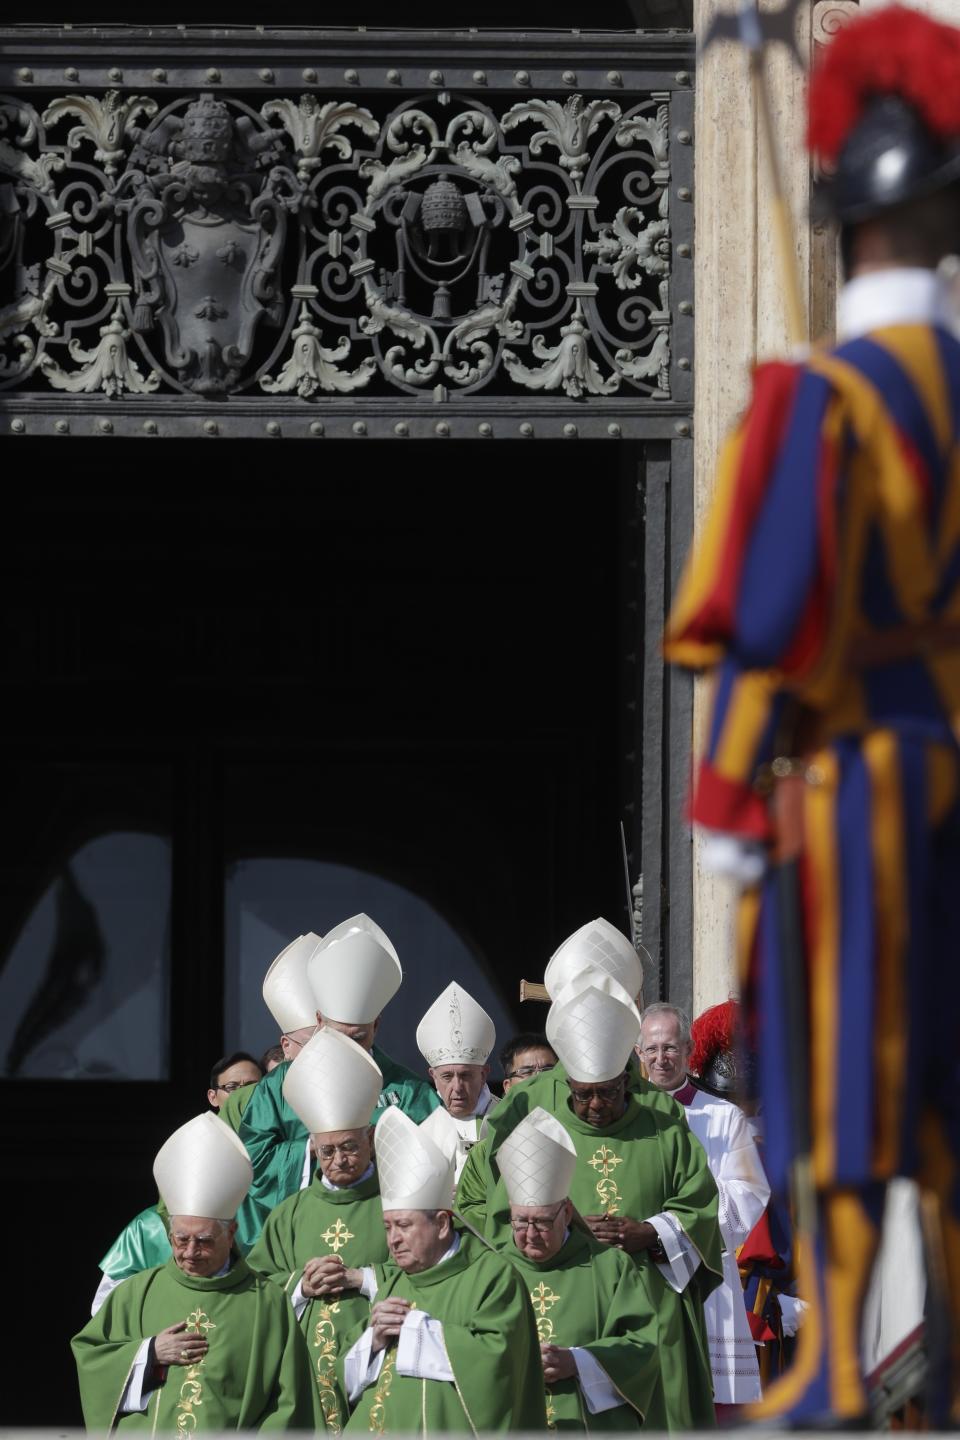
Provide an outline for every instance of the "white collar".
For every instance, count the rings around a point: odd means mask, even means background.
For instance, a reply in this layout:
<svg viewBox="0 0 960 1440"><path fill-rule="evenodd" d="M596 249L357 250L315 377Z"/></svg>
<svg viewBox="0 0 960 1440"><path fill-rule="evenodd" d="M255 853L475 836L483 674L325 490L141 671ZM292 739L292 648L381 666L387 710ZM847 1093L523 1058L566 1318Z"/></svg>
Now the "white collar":
<svg viewBox="0 0 960 1440"><path fill-rule="evenodd" d="M438 1265L442 1264L454 1256L458 1252L461 1242L461 1238L459 1233L454 1231L452 1240L450 1245L444 1254L437 1263Z"/></svg>
<svg viewBox="0 0 960 1440"><path fill-rule="evenodd" d="M318 1173L323 1187L329 1190L341 1190L347 1188L353 1188L367 1181L374 1174L374 1165L372 1162L363 1173L351 1186L338 1186L329 1181L322 1171L318 1169Z"/></svg>
<svg viewBox="0 0 960 1440"><path fill-rule="evenodd" d="M858 276L845 284L838 299L837 312L838 341L850 341L887 326L914 323L943 326L952 330L958 323L946 278L936 270L900 266Z"/></svg>

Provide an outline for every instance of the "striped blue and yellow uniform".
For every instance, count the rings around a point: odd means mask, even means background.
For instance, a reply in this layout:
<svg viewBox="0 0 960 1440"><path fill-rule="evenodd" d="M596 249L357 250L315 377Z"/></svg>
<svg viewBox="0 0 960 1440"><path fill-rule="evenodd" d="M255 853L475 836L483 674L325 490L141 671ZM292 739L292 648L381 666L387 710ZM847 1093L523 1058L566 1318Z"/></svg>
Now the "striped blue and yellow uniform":
<svg viewBox="0 0 960 1440"><path fill-rule="evenodd" d="M706 749L696 777L691 814L703 826L761 840L773 838L764 779L773 758L801 749L806 766L800 889L809 1021L809 1097L815 1185L826 1206L815 1244L822 1264L806 1277L825 1303L807 1321L793 1373L780 1382L776 1407L803 1416L857 1414L864 1408L855 1334L866 1276L872 1263L883 1182L895 1174L915 1175L938 1195L953 1296L960 1295L960 972L953 953L953 907L960 894L960 346L946 329L905 323L814 354L804 365L773 364L757 371L753 404L725 450L713 507L678 594L665 637L669 660L713 672L714 693ZM788 1025L774 875L741 903L744 996L757 1049L771 1181L782 1190L794 1153L784 1035Z"/></svg>

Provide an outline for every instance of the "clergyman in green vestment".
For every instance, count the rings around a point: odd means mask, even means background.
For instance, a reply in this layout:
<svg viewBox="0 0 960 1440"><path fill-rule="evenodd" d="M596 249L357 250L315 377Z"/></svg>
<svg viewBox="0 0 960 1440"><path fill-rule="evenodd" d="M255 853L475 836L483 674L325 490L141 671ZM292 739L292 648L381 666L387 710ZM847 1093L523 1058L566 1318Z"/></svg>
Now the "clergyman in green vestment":
<svg viewBox="0 0 960 1440"><path fill-rule="evenodd" d="M119 1428L157 1433L268 1429L314 1429L323 1422L304 1341L287 1300L276 1286L256 1275L233 1251L234 1213L251 1179L251 1165L237 1137L209 1111L177 1130L159 1151L153 1171L170 1217L171 1260L122 1281L73 1341L86 1428L97 1433Z"/></svg>
<svg viewBox="0 0 960 1440"><path fill-rule="evenodd" d="M251 1157L255 1179L238 1217L240 1246L246 1253L256 1240L271 1209L309 1182L308 1130L283 1096L288 1065L320 1024L342 1032L371 1053L384 1079L370 1121L387 1106L397 1106L418 1123L441 1103L430 1085L373 1045L383 1009L399 988L403 972L391 941L377 924L363 913L339 924L322 939L311 933L292 942L272 963L263 982L263 997L279 1027L286 1060L259 1083L243 1115L238 1132Z"/></svg>
<svg viewBox="0 0 960 1440"><path fill-rule="evenodd" d="M379 1434L469 1433L544 1430L547 1423L536 1327L528 1292L514 1269L473 1235L457 1233L452 1225L453 1163L400 1112L394 1109L383 1114L376 1128L376 1150L390 1263L376 1267L377 1295L367 1325L360 1322L340 1363L343 1387L354 1410L346 1430Z"/></svg>
<svg viewBox="0 0 960 1440"><path fill-rule="evenodd" d="M535 1312L545 1381L548 1424L558 1430L624 1432L645 1426L656 1431L668 1428L658 1351L659 1328L644 1269L638 1269L621 1250L598 1243L585 1227L573 1227L573 1208L567 1193L577 1162L577 1151L558 1120L539 1107L520 1123L500 1148L497 1159L510 1197L511 1237L503 1249L528 1289Z"/></svg>
<svg viewBox="0 0 960 1440"><path fill-rule="evenodd" d="M657 1311L664 1398L670 1429L712 1427L715 1423L703 1302L721 1281L722 1271L717 1189L701 1144L691 1135L681 1110L628 1088L627 1062L639 1031L639 1014L627 994L611 976L585 971L558 993L547 1019L547 1034L561 1061L553 1071L514 1088L490 1118L490 1136L472 1151L460 1181L458 1209L501 1249L509 1237L509 1198L496 1159L501 1144L536 1101L556 1116L568 1134L579 1156L568 1196L597 1241L623 1250L642 1271Z"/></svg>
<svg viewBox="0 0 960 1440"><path fill-rule="evenodd" d="M311 1184L276 1207L267 1218L261 1236L247 1258L250 1266L282 1287L289 1296L307 1342L327 1430L340 1434L349 1413L338 1383L336 1364L343 1336L360 1321L366 1323L375 1286L373 1265L388 1258L378 1182L373 1163L373 1130L367 1120L382 1084L382 1075L368 1053L340 1032L324 1027L312 1037L290 1064L283 1093L307 1128L319 1165Z"/></svg>

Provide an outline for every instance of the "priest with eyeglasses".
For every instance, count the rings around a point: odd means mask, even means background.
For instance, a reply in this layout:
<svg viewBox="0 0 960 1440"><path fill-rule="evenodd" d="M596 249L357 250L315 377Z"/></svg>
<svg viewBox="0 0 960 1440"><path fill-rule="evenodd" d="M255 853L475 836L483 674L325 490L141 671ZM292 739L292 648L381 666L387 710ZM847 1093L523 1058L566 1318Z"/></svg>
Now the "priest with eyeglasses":
<svg viewBox="0 0 960 1440"><path fill-rule="evenodd" d="M488 1138L472 1150L458 1187L458 1209L499 1248L509 1236L510 1202L499 1164L499 1149L524 1117L539 1104L557 1118L570 1138L578 1157L569 1197L597 1242L623 1250L646 1276L657 1311L660 1333L659 1354L670 1428L714 1428L712 1383L704 1317L704 1300L722 1280L722 1244L718 1221L718 1193L702 1146L691 1133L679 1105L627 1071L628 1063L640 1029L640 1014L630 994L609 970L585 965L557 989L545 1030L560 1062L556 1069L515 1089L491 1115Z"/></svg>
<svg viewBox="0 0 960 1440"><path fill-rule="evenodd" d="M576 1223L569 1190L577 1162L577 1150L559 1121L538 1106L512 1132L497 1154L510 1202L510 1240L502 1248L527 1287L535 1311L545 1383L548 1425L557 1430L622 1432L641 1428L668 1429L658 1350L659 1327L647 1275L619 1249L598 1243L582 1223Z"/></svg>

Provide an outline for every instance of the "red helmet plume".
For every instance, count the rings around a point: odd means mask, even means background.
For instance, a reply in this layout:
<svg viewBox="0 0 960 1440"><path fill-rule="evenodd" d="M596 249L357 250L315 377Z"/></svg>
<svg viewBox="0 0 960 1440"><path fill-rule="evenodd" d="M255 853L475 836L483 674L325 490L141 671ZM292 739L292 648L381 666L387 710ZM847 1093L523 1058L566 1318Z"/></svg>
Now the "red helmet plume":
<svg viewBox="0 0 960 1440"><path fill-rule="evenodd" d="M718 1053L731 1051L735 1046L739 1022L739 1006L736 1000L731 999L723 1003L710 1007L694 1020L691 1027L692 1049L689 1064L692 1073L701 1074Z"/></svg>
<svg viewBox="0 0 960 1440"><path fill-rule="evenodd" d="M929 131L940 141L960 136L960 30L898 4L845 26L827 48L813 75L810 88L808 146L828 166L833 164L871 97L896 95L916 109Z"/></svg>

